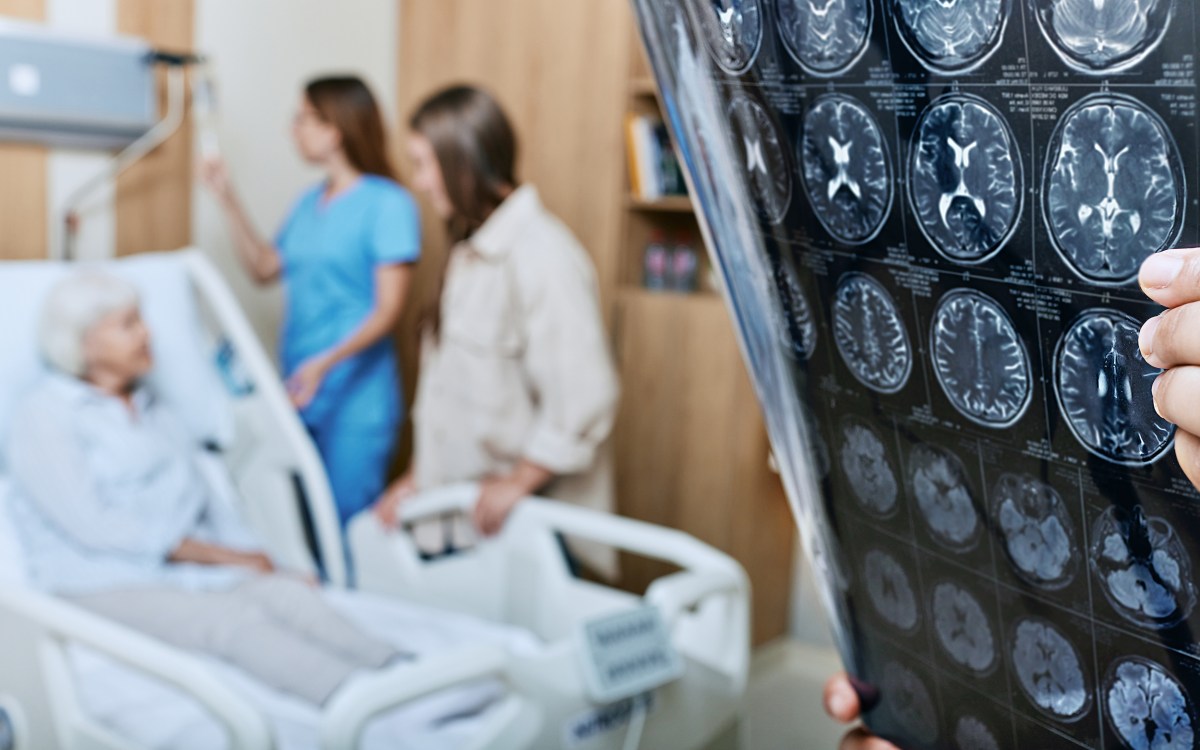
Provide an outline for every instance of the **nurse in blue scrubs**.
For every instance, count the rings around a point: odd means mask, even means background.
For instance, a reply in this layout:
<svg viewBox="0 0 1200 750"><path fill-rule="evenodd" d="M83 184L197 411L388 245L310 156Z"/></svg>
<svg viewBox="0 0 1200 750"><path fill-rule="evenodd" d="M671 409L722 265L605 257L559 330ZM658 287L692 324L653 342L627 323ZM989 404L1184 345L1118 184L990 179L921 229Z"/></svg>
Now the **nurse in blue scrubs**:
<svg viewBox="0 0 1200 750"><path fill-rule="evenodd" d="M384 122L368 86L355 77L317 79L307 85L293 122L293 136L300 156L325 170L324 180L301 194L273 241L265 240L255 229L234 190L223 163L216 159L203 165L203 179L223 205L241 261L252 279L262 285L283 281L287 302L281 341L282 362L290 394L325 463L343 525L380 495L403 415L400 375L391 336L402 314L420 248L419 212L409 193L397 183L388 156Z"/></svg>

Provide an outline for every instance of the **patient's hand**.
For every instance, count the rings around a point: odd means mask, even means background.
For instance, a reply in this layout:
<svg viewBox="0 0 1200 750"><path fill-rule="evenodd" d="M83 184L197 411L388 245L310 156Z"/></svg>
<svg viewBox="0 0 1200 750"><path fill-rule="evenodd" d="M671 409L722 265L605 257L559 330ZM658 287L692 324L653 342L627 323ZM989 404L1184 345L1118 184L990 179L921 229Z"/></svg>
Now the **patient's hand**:
<svg viewBox="0 0 1200 750"><path fill-rule="evenodd" d="M824 690L824 706L827 714L844 725L858 720L861 713L861 702L848 677L844 672L830 678L826 683ZM858 727L847 734L840 743L839 750L897 750L894 745L871 734L864 728Z"/></svg>
<svg viewBox="0 0 1200 750"><path fill-rule="evenodd" d="M247 568L257 573L265 575L274 573L276 569L270 558L266 554L254 552L256 553L238 553L232 564Z"/></svg>
<svg viewBox="0 0 1200 750"><path fill-rule="evenodd" d="M275 572L275 567L268 556L264 553L242 551L185 537L169 557L169 561L175 563L188 563L201 565L245 567L263 574L269 574Z"/></svg>
<svg viewBox="0 0 1200 750"><path fill-rule="evenodd" d="M397 526L399 521L399 507L406 500L416 495L417 491L415 480L411 469L392 483L377 501L373 508L373 512L380 523L386 528L393 528Z"/></svg>

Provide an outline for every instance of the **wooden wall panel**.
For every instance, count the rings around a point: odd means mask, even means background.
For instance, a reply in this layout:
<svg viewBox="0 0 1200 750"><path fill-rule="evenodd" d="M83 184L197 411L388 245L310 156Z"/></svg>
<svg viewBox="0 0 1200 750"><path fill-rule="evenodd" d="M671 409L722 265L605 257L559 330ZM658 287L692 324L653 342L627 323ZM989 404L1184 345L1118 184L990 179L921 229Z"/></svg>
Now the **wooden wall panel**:
<svg viewBox="0 0 1200 750"><path fill-rule="evenodd" d="M187 245L191 239L191 211L193 180L193 157L190 118L170 140L118 178L116 192L116 250L118 255L173 249ZM117 28L119 33L141 37L162 48L174 51L191 51L194 43L194 0L117 0ZM166 103L165 75L160 75L160 87L164 108Z"/></svg>
<svg viewBox="0 0 1200 750"><path fill-rule="evenodd" d="M0 259L35 259L45 257L48 239L47 206L47 150L41 147L0 143L0 208ZM43 20L45 15L45 0L0 0L0 15L36 21Z"/></svg>

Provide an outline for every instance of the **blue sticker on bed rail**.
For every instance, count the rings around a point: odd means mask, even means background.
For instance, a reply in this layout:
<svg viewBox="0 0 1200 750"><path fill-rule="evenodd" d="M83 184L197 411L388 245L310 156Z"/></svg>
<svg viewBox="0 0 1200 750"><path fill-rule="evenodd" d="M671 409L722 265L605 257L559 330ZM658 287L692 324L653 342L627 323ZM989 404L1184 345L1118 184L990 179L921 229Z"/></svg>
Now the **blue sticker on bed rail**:
<svg viewBox="0 0 1200 750"><path fill-rule="evenodd" d="M670 637L657 606L644 606L639 608L592 620L583 624L583 647L584 674L590 698L600 703L610 703L647 692L680 678L684 672L684 663L672 645Z"/></svg>

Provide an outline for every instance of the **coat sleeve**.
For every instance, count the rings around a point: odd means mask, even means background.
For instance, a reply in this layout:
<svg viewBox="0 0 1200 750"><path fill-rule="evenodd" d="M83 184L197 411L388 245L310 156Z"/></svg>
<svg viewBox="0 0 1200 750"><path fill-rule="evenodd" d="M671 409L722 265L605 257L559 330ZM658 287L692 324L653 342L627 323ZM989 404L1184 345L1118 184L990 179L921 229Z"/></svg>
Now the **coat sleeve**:
<svg viewBox="0 0 1200 750"><path fill-rule="evenodd" d="M520 294L525 325L524 369L538 403L533 428L524 447L524 458L559 475L579 473L591 467L598 449L611 433L618 403L619 384L600 310L594 273L583 250L565 230L559 246L543 247L520 272Z"/></svg>

